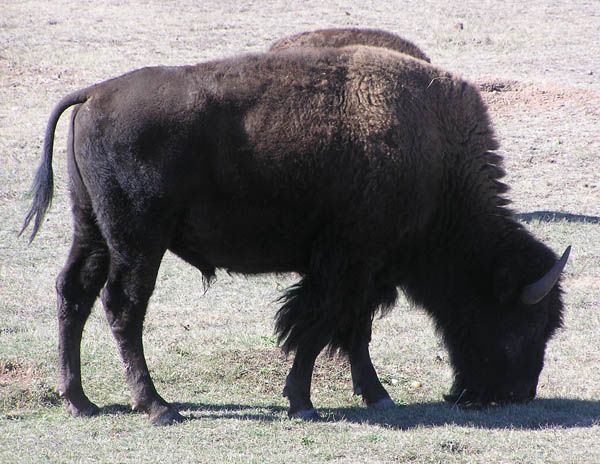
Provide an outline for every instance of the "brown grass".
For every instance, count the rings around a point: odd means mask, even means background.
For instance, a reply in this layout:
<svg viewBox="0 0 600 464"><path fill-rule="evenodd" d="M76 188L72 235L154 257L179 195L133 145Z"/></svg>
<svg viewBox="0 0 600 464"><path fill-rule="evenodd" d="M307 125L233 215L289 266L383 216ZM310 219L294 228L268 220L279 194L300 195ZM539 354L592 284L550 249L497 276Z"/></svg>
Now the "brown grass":
<svg viewBox="0 0 600 464"><path fill-rule="evenodd" d="M130 413L123 371L101 308L97 306L86 328L82 351L84 384L91 398L103 408L100 417L86 421L68 417L56 393L57 372L54 280L64 260L71 237L65 162L66 117L58 125L54 164L56 188L54 202L40 235L31 247L15 236L29 203L27 190L39 158L44 129L51 107L69 91L146 65L191 63L238 53L264 50L281 36L309 29L336 26L382 27L414 41L439 65L479 83L490 109L505 160L515 210L522 212L542 210L600 217L599 163L600 79L597 5L593 2L540 1L499 3L491 0L399 2L308 2L156 1L28 0L1 4L0 26L0 462L397 462L462 463L548 462L561 463L600 463L600 226L581 222L531 222L526 226L557 251L572 243L573 250L564 281L566 308L565 327L550 344L539 386L539 399L529 405L476 412L464 412L440 402L452 379L447 357L426 316L403 300L386 319L376 322L372 346L373 360L387 389L401 407L387 412L366 411L352 393L347 363L337 358L320 358L314 378L314 401L327 420L312 425L288 420L281 391L290 361L282 357L274 345L272 319L281 290L294 282L295 276L230 277L223 272L205 295L199 273L168 254L163 263L146 322L145 348L158 388L168 400L176 401L190 421L164 430L148 426L146 417Z"/></svg>

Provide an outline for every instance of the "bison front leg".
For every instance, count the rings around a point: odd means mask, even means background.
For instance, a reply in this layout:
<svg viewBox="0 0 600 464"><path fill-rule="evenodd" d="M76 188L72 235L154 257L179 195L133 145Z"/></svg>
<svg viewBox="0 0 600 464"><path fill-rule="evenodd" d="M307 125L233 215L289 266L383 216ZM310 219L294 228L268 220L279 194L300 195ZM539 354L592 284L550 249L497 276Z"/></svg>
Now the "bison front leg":
<svg viewBox="0 0 600 464"><path fill-rule="evenodd" d="M283 395L289 399L288 417L293 418L299 418L307 420L314 420L320 417L314 408L310 398L311 382L316 358L322 350L331 340L334 326L333 319L333 314L327 302L332 300L322 293L323 286L318 284L319 280L319 274L315 273L303 277L300 283L288 290L285 298L286 302L277 314L276 327L280 340L285 340L282 347L285 353L295 351L294 362L286 379Z"/></svg>
<svg viewBox="0 0 600 464"><path fill-rule="evenodd" d="M352 262L345 253L336 252L334 247L324 247L311 262L314 266L298 285L288 291L285 303L278 313L276 326L285 352L296 351L296 357L286 381L284 392L290 403L289 416L310 419L319 418L310 399L311 381L315 360L324 347L329 344L333 349L339 348L350 355L353 377L356 389L360 390L367 404L375 406L392 403L389 396L379 381L371 362L368 350L371 330L370 322L372 313L368 291L371 278L368 266L360 262ZM364 327L361 321L369 321L368 327Z"/></svg>
<svg viewBox="0 0 600 464"><path fill-rule="evenodd" d="M348 354L351 370L354 393L362 396L363 400L368 407L380 409L386 409L396 406L381 383L370 358L369 347L372 325L370 318L363 326L355 344L349 349Z"/></svg>
<svg viewBox="0 0 600 464"><path fill-rule="evenodd" d="M292 367L286 379L283 395L288 398L289 402L288 416L291 418L298 418L306 420L317 420L321 417L314 408L310 398L312 376L316 358L328 342L327 338L321 336L316 338L310 343L304 343L298 346Z"/></svg>
<svg viewBox="0 0 600 464"><path fill-rule="evenodd" d="M132 406L134 410L146 412L154 424L164 425L184 420L172 405L167 402L157 393L149 372L144 355L142 338L143 324L147 304L153 290L157 273L164 250L159 253L145 250L133 256L129 253L111 254L111 264L107 284L102 294L102 298L109 323L118 346L126 371L126 376L132 395Z"/></svg>

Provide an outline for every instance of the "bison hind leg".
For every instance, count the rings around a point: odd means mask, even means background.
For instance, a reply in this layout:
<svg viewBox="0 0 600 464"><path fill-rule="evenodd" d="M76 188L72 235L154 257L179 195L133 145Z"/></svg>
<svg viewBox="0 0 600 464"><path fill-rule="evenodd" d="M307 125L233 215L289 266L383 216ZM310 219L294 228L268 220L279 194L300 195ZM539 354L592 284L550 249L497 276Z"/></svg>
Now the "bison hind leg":
<svg viewBox="0 0 600 464"><path fill-rule="evenodd" d="M94 303L107 277L108 265L108 250L89 208L78 205L75 200L73 208L75 232L71 248L66 263L56 281L59 334L59 358L60 380L59 393L67 400L69 412L76 416L90 416L98 413L98 407L89 400L82 389L80 362L80 348L83 330Z"/></svg>
<svg viewBox="0 0 600 464"><path fill-rule="evenodd" d="M129 246L123 241L114 239L107 281L102 293L102 299L109 324L121 355L132 397L132 410L148 413L152 423L158 425L167 425L185 420L174 407L158 394L151 377L144 354L142 334L147 305L154 288L156 277L165 249L161 244L149 241L145 242L140 238L137 243L143 243L143 248L136 250L133 246Z"/></svg>

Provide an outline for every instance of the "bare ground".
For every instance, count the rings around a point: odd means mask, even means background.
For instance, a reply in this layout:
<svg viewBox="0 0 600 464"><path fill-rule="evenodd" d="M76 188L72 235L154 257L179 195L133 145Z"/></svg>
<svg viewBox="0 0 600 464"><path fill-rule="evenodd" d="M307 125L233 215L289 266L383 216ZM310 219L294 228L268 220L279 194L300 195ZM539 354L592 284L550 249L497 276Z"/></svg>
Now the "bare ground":
<svg viewBox="0 0 600 464"><path fill-rule="evenodd" d="M25 1L0 3L0 440L1 462L284 462L294 461L379 462L600 462L600 225L600 130L600 5L597 1L461 2L461 6L438 0L415 2L259 2L203 1ZM143 417L126 412L128 397L117 355L100 308L96 308L85 332L83 351L84 386L103 409L101 417L89 421L69 418L59 403L54 387L57 375L53 281L64 260L71 235L64 154L66 123L58 124L55 154L56 190L54 204L40 235L31 246L15 236L30 202L27 192L39 156L45 124L52 106L67 92L145 65L189 63L246 52L261 51L281 36L313 28L348 25L385 28L416 42L437 64L479 84L492 114L506 162L514 210L525 214L546 211L570 221L528 223L529 229L559 252L569 242L574 248L564 281L567 310L565 327L551 343L539 387L540 399L529 405L482 412L463 412L439 402L451 379L447 358L426 317L403 300L387 319L377 322L373 345L375 363L387 388L402 407L383 413L367 412L350 393L348 368L340 359L321 359L315 376L313 396L328 420L319 424L302 424L285 419L285 401L278 395L289 363L274 347L271 323L280 291L295 280L293 276L234 278L222 273L213 287L204 295L199 274L169 255L162 266L146 325L145 337L148 360L159 387L192 420L171 429L152 429Z"/></svg>

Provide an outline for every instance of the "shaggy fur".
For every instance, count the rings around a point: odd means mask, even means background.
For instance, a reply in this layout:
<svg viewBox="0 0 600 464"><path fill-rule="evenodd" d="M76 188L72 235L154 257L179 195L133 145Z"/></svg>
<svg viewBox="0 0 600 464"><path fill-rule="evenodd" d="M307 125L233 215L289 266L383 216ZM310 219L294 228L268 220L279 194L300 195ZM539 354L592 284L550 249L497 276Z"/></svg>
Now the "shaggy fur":
<svg viewBox="0 0 600 464"><path fill-rule="evenodd" d="M327 345L349 356L355 390L371 406L392 403L373 369L368 349L374 312L393 306L398 286L431 314L447 346L456 377L449 399L470 404L527 400L534 396L547 342L561 322L562 305L558 285L539 303L527 306L519 301L522 288L546 273L556 260L554 253L523 229L505 206L502 163L485 106L474 86L424 62L381 47L349 47L341 48L301 48L203 63L194 66L144 68L71 94L61 101L49 119L42 163L36 177L34 203L23 228L35 217L34 236L51 199L52 134L61 111L78 102L71 121L68 155L75 234L69 258L58 279L61 386L72 413L89 416L98 410L82 391L79 352L83 326L102 287L102 300L125 365L135 409L147 411L156 424L182 420L176 410L156 393L141 349L143 319L163 254L168 249L196 267L210 280L217 267L244 274L295 271L302 279L286 293L275 324L284 349L296 354L284 391L290 402L290 415L310 419L315 413L309 396L314 359Z"/></svg>
<svg viewBox="0 0 600 464"><path fill-rule="evenodd" d="M430 62L429 58L420 48L410 41L390 32L377 29L353 28L331 28L304 32L282 38L271 45L269 51L273 52L283 50L294 47L331 47L336 48L357 45L361 45L387 48L425 61Z"/></svg>

